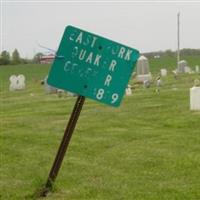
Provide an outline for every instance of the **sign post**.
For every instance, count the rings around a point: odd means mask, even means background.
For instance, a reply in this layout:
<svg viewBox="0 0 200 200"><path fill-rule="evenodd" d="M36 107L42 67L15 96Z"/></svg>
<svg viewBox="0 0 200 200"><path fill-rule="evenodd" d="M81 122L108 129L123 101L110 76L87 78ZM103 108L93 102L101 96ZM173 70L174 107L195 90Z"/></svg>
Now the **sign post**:
<svg viewBox="0 0 200 200"><path fill-rule="evenodd" d="M53 183L55 180L57 176L58 172L60 168L68 146L72 135L74 130L84 103L85 99L86 98L82 96L78 96L73 110L67 126L65 130L64 135L59 148L56 156L52 167L50 172L45 186L42 190L40 194L40 196L41 196L45 197L49 191L50 190L52 189Z"/></svg>
<svg viewBox="0 0 200 200"><path fill-rule="evenodd" d="M135 67L139 54L137 50L88 32L72 26L67 26L64 33L54 61L48 76L47 82L49 85L75 93L79 95L68 123L62 140L45 186L41 191L40 196L46 196L50 189L51 189L56 178L74 130L83 105L86 97L90 98L114 107L118 107L120 104L124 95L128 82Z"/></svg>

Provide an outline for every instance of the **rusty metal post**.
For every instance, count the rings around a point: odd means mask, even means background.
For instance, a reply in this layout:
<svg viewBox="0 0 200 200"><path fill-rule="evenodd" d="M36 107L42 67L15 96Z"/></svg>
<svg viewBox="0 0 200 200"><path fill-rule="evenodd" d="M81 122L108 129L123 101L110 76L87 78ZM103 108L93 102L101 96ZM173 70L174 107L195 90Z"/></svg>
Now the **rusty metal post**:
<svg viewBox="0 0 200 200"><path fill-rule="evenodd" d="M64 133L64 135L61 143L56 156L50 172L45 186L40 193L40 196L43 197L47 196L48 192L52 189L53 183L54 183L57 176L60 168L68 146L74 130L78 119L84 103L85 99L85 97L83 96L78 96L75 105L68 123Z"/></svg>

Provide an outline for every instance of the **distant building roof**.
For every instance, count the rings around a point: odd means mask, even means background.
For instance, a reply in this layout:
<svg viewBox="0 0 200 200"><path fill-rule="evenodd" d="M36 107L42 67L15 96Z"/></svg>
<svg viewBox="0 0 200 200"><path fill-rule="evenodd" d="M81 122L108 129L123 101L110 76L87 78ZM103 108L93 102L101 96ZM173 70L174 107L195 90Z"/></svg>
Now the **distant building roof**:
<svg viewBox="0 0 200 200"><path fill-rule="evenodd" d="M48 54L50 55L46 55L40 56L39 61L40 59L40 63L45 64L47 64L52 63L55 58L55 55L53 54Z"/></svg>

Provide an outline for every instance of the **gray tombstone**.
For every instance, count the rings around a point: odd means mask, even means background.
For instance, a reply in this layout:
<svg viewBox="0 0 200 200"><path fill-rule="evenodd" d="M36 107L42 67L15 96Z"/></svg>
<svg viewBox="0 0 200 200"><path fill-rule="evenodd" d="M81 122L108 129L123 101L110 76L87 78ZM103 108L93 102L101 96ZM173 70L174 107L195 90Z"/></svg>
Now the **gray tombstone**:
<svg viewBox="0 0 200 200"><path fill-rule="evenodd" d="M149 68L149 64L148 59L144 56L140 56L140 57L137 62L137 69L136 67L137 75L137 80L140 82L145 82L143 81L148 80L150 81L152 79L151 74Z"/></svg>
<svg viewBox="0 0 200 200"><path fill-rule="evenodd" d="M178 66L177 71L179 73L185 73L185 70L188 65L186 61L184 60L182 60L178 62Z"/></svg>
<svg viewBox="0 0 200 200"><path fill-rule="evenodd" d="M149 74L149 64L148 59L144 56L140 56L137 62L137 75Z"/></svg>
<svg viewBox="0 0 200 200"><path fill-rule="evenodd" d="M167 69L164 68L160 70L160 73L162 77L167 76Z"/></svg>

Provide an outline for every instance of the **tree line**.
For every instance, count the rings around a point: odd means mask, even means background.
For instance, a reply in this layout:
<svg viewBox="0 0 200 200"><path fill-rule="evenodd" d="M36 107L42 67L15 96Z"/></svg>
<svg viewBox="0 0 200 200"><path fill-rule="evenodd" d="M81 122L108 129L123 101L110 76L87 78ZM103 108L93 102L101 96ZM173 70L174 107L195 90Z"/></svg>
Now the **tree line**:
<svg viewBox="0 0 200 200"><path fill-rule="evenodd" d="M150 52L142 54L148 57L148 58L152 58L156 56L165 57L176 57L177 55L177 51L173 51L170 49L163 51ZM180 50L180 55L183 56L196 55L200 56L200 49L195 49L185 48Z"/></svg>
<svg viewBox="0 0 200 200"><path fill-rule="evenodd" d="M36 53L32 59L24 58L21 57L19 51L16 49L14 49L14 50L11 54L7 51L5 50L1 52L0 57L0 65L9 65L26 64L31 64L29 63L38 64L40 61L40 57L44 54L42 53Z"/></svg>
<svg viewBox="0 0 200 200"><path fill-rule="evenodd" d="M5 65L14 64L12 65L21 64L27 64L31 63L36 64L40 63L40 57L45 54L39 52L34 55L32 59L22 58L21 57L18 50L16 49L12 52L11 56L9 52L5 50L1 52L0 57L0 65ZM165 56L170 57L175 57L177 54L177 52L169 49L168 50L162 51L151 52L147 53L143 53L143 55L147 56L148 58L152 58L156 56L163 57ZM181 49L180 51L180 55L184 56L191 55L196 55L200 56L200 49L191 49L187 48L189 49Z"/></svg>

